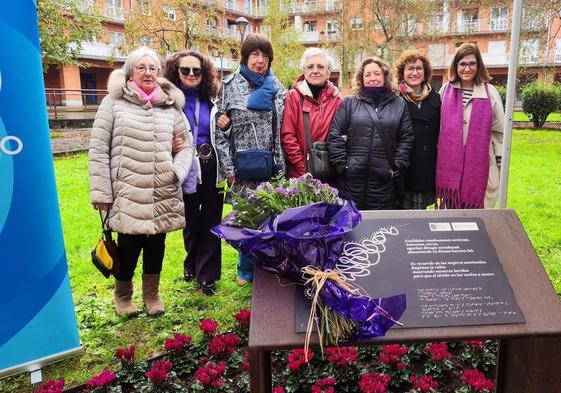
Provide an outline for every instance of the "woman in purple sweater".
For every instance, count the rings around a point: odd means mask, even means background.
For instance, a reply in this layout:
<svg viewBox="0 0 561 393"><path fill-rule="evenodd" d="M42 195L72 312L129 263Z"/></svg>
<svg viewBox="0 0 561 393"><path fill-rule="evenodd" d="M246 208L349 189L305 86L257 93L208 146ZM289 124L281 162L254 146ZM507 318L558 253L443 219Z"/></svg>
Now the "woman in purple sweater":
<svg viewBox="0 0 561 393"><path fill-rule="evenodd" d="M187 253L184 263L184 277L186 281L197 281L203 294L212 295L216 289L216 281L220 280L221 266L221 246L220 239L211 233L210 229L220 223L223 207L223 195L218 185L222 180L218 174L218 165L214 139L216 110L214 102L218 89L218 76L215 68L207 57L193 51L175 53L166 63L164 76L182 90L186 99L183 110L190 125L198 157L182 187L185 206L186 227L183 232L185 249Z"/></svg>

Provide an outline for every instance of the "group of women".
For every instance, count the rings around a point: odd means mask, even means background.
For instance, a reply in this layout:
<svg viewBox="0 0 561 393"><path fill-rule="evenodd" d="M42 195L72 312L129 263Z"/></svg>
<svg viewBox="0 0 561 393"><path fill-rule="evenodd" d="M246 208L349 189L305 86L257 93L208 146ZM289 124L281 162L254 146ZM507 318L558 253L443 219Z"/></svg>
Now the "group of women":
<svg viewBox="0 0 561 393"><path fill-rule="evenodd" d="M301 59L302 74L288 92L270 71L274 56L270 41L263 35L251 33L241 47L240 69L220 82L214 67L208 57L192 51L176 53L162 66L157 55L147 47L140 48L129 55L122 69L113 72L108 83L108 95L101 104L92 129L90 149L90 193L94 209L107 212L109 228L118 233L120 269L115 275L114 307L119 315L136 315L138 311L132 300L134 271L141 252L143 256L142 294L147 313L154 316L165 311L159 295L159 281L164 255L166 233L182 228L186 253L183 276L186 281L196 280L202 293L213 295L221 270L221 243L209 230L221 220L224 200L222 186L226 180L232 190L242 195L268 177L284 174L288 177L298 177L309 171L311 142L326 142L333 177L324 180L337 187L343 197L353 200L360 209L423 209L435 203L441 208L490 208L496 203L504 116L500 96L492 85L478 48L471 44L463 44L456 53L449 70L449 81L437 93L430 85L432 70L429 59L420 51L405 51L395 65L396 83L389 65L379 58L369 57L362 61L355 72L351 94L343 99L329 78L333 63L324 49L308 48ZM253 262L239 254L237 285L245 285L253 279ZM270 166L263 176L260 161Z"/></svg>

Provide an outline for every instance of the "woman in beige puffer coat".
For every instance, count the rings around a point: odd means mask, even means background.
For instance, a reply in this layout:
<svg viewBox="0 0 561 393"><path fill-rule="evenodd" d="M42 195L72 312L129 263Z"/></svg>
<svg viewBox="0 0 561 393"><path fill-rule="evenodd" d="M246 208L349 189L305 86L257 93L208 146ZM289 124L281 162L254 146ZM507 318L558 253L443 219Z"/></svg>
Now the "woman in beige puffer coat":
<svg viewBox="0 0 561 393"><path fill-rule="evenodd" d="M143 47L136 50L129 55L122 69L114 71L109 78L108 87L109 94L103 100L96 115L91 134L89 154L90 192L92 204L96 210L109 211L108 226L118 234L120 269L115 274L115 308L119 315L136 315L138 311L132 301L133 285L132 280L139 255L143 250L143 300L149 315L163 314L164 308L158 293L160 275L164 254L166 233L183 228L185 224L181 185L187 174L193 159L194 150L187 122L183 114L184 94L166 79L158 77L161 67L158 57L151 49ZM185 140L182 149L173 155L174 136Z"/></svg>

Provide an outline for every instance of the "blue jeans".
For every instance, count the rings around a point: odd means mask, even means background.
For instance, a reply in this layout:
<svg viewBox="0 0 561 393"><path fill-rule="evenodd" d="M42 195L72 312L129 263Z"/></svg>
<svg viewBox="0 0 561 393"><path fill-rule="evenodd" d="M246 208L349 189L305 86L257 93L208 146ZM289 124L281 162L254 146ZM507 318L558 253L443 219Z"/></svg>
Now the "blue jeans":
<svg viewBox="0 0 561 393"><path fill-rule="evenodd" d="M237 276L245 281L252 282L254 273L254 265L253 261L249 258L239 253L239 257L237 267L238 273L237 271Z"/></svg>

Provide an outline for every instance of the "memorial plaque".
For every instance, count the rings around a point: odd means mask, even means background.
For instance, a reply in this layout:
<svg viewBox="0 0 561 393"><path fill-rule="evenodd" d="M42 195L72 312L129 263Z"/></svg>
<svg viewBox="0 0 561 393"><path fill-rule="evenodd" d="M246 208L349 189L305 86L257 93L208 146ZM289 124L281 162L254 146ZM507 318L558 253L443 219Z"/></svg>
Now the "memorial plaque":
<svg viewBox="0 0 561 393"><path fill-rule="evenodd" d="M343 252L337 267L345 274L346 278L374 298L387 297L405 293L407 298L407 308L400 321L404 328L469 325L523 323L524 319L499 261L494 247L490 240L483 221L478 218L445 218L429 218L399 219L365 219L351 232L347 234ZM302 292L296 296L295 318L296 332L305 332L309 311L309 305Z"/></svg>

